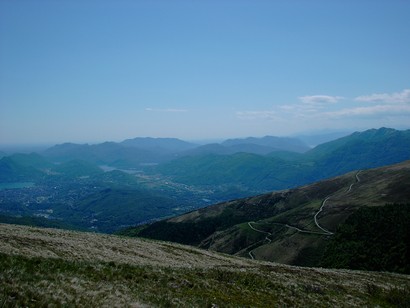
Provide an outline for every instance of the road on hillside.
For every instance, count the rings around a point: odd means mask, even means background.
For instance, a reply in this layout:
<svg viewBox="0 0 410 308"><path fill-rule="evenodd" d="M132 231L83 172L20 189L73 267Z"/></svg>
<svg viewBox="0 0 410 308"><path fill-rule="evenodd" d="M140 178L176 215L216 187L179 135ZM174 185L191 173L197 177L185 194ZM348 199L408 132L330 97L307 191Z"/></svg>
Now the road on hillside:
<svg viewBox="0 0 410 308"><path fill-rule="evenodd" d="M330 196L329 196L327 197L326 197L322 203L322 204L319 210L314 216L314 221L317 227L321 229L324 233L329 235L333 235L333 232L331 232L327 230L321 226L319 224L317 220L317 216L323 211L323 207L327 204L326 203L330 198Z"/></svg>
<svg viewBox="0 0 410 308"><path fill-rule="evenodd" d="M254 228L251 224L252 223L256 223L254 222L248 222L248 226L253 230L261 233L268 234L265 238L265 240L269 241L270 244L271 240L268 236L272 235L272 233L264 231Z"/></svg>
<svg viewBox="0 0 410 308"><path fill-rule="evenodd" d="M273 234L272 233L264 231L254 228L251 224L252 223L256 223L254 222L248 222L248 226L253 230L260 233L267 234L267 235L263 241L269 241L267 242L271 243L271 239L268 237ZM254 250L252 250L248 252L249 255L252 260L256 259L255 258L252 252Z"/></svg>
<svg viewBox="0 0 410 308"><path fill-rule="evenodd" d="M253 251L249 251L249 253L248 253L252 260L255 260L255 258L252 252Z"/></svg>
<svg viewBox="0 0 410 308"><path fill-rule="evenodd" d="M333 235L334 233L327 230L321 226L320 226L318 222L317 217L323 210L323 209L327 202L333 194L331 194L324 199L320 208L315 214L314 217L314 221L317 227L323 231L324 232L317 232L313 231L303 230L297 227L286 224L278 223L272 223L272 224L285 226L285 227L296 230L297 231L303 233L307 233L321 235ZM270 243L273 241L268 237L272 235L272 233L266 231L260 230L252 226L252 223L257 224L258 223L251 221L253 222L248 222L248 226L253 230L260 233L267 234L264 240L264 241L268 241ZM353 186L358 183L360 182L359 174L361 171L360 169L355 175L355 177L356 181L350 185L348 189L345 193L347 194L351 191ZM255 259L255 257L252 252L254 250L252 250L248 252L248 253L251 258L251 259Z"/></svg>
<svg viewBox="0 0 410 308"><path fill-rule="evenodd" d="M322 204L319 210L314 216L314 221L317 227L321 229L325 234L329 235L333 235L334 233L327 230L321 226L320 225L318 222L317 217L323 210L323 209L327 202L333 194L327 196L322 203ZM351 184L346 192L346 194L350 192L352 188L356 183L360 182L360 179L358 175L361 171L360 169L356 174L355 177L356 178L356 182Z"/></svg>

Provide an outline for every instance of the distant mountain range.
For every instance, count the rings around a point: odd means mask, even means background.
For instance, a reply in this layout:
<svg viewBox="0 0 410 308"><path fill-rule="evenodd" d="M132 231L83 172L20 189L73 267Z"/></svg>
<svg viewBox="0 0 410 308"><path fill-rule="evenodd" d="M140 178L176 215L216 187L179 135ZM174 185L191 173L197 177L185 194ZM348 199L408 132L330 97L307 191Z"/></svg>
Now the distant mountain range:
<svg viewBox="0 0 410 308"><path fill-rule="evenodd" d="M63 144L52 147L42 154L14 154L0 158L0 222L23 223L110 233L132 226L138 227L125 229L121 234L141 236L178 242L244 257L305 266L320 266L390 271L410 273L407 255L409 227L410 171L410 130L402 131L382 128L355 133L320 145L308 151L298 140L271 137L228 140L219 144L200 146L175 139L136 138L119 143L108 142L96 145ZM168 217L173 218L148 225L141 225ZM133 170L115 170L115 166L124 168ZM203 206L225 201L209 207ZM277 144L283 141L282 149ZM369 260L378 260L373 265Z"/></svg>
<svg viewBox="0 0 410 308"><path fill-rule="evenodd" d="M302 152L306 152L309 148L307 145L297 138L283 137L266 136L262 138L251 137L243 139L228 139L220 144L227 147L237 146L242 145L240 146L249 145L255 145L268 148L272 150L269 152L279 151Z"/></svg>
<svg viewBox="0 0 410 308"><path fill-rule="evenodd" d="M308 146L312 148L320 144L324 143L344 137L354 132L353 130L349 132L348 131L340 132L336 132L320 133L307 135L297 135L296 138L297 138L308 145Z"/></svg>
<svg viewBox="0 0 410 308"><path fill-rule="evenodd" d="M110 142L94 145L63 144L52 147L42 154L15 154L0 158L0 213L17 216L37 215L63 220L78 227L106 232L113 232L123 227L178 214L210 204L259 194L270 191L293 188L356 170L388 165L410 159L410 130L405 131L383 128L353 134L318 146L305 152L269 151L282 140L285 148L298 146L299 151L304 147L300 142L292 139L267 137L228 140L220 144L199 146L176 139L139 138L123 141L127 145ZM223 150L225 154L205 153L205 149ZM259 151L270 152L264 155L248 153L244 150ZM13 187L22 191L1 191ZM118 216L111 210L112 206L118 209ZM116 199L121 200L121 204L116 203ZM115 168L132 170L115 170Z"/></svg>
<svg viewBox="0 0 410 308"><path fill-rule="evenodd" d="M266 155L275 152L282 151L286 151L300 153L309 150L308 146L298 139L294 138L276 137L270 136L266 136L262 138L256 138L252 137L241 139L229 139L221 143L217 143L209 144L194 148L188 151L185 151L179 154L179 156L201 156L210 154L221 155L231 155L239 153L244 153L262 155Z"/></svg>
<svg viewBox="0 0 410 308"><path fill-rule="evenodd" d="M410 217L410 160L402 163L380 168L351 172L341 176L300 187L218 204L190 212L184 215L157 222L143 228L123 230L122 234L135 235L161 240L172 241L239 256L296 265L340 267L373 270L396 271L410 273L410 264L407 257L410 250L410 226L407 221ZM376 209L390 203L384 212ZM365 133L380 137L380 132ZM360 252L362 259L355 259ZM383 217L391 217L386 222ZM353 137L361 138L360 134ZM370 209L362 211L363 207Z"/></svg>
<svg viewBox="0 0 410 308"><path fill-rule="evenodd" d="M273 159L280 159L282 164L288 164L290 160L299 168L314 165L314 169L321 173L326 172L328 177L352 170L358 165L369 164L361 167L374 167L401 161L408 158L408 151L404 145L409 145L409 131L401 131L385 128L381 128L353 134L321 144L312 149L299 139L293 138L267 136L260 138L229 139L220 143L199 145L174 138L137 138L125 140L119 143L107 142L93 145L68 143L57 145L48 149L41 154L53 161L62 162L74 159L79 159L91 162L98 165L107 165L120 168L141 168L145 165L171 163L163 170L169 175L180 178L182 173L189 177L187 169L193 170L193 157L197 158L197 164L202 165L204 160L213 161L207 156L214 155L215 161L206 170L212 170L213 166L221 170L219 160L225 161L229 160L232 168L224 171L228 175L233 172L233 176L238 177L236 169L248 166L247 160L260 160L262 164L269 165ZM274 168L271 172L277 175L280 181L288 182L287 176ZM309 181L316 180L317 176L308 172L302 172L302 177ZM173 163L177 164L180 171L173 174L169 173ZM243 153L257 155L262 157L243 156ZM341 170L335 170L338 163ZM188 166L183 166L185 158ZM228 159L219 156L231 156Z"/></svg>
<svg viewBox="0 0 410 308"><path fill-rule="evenodd" d="M262 138L256 138L236 139L228 140L220 144L210 144L202 146L184 141L174 138L140 138L128 139L119 143L109 142L93 145L68 143L57 145L48 149L41 154L55 161L65 161L73 159L80 159L89 161L94 163L126 168L136 168L142 165L152 163L160 163L172 160L179 157L194 156L207 154L228 155L243 152L263 155L277 151L288 151L303 152L309 149L304 143L295 138L288 138L267 136Z"/></svg>
<svg viewBox="0 0 410 308"><path fill-rule="evenodd" d="M153 138L147 137L143 138L138 136L137 138L124 140L120 144L124 146L133 147L147 150L163 152L175 153L191 149L197 147L197 145L192 143L188 142L175 138Z"/></svg>
<svg viewBox="0 0 410 308"><path fill-rule="evenodd" d="M255 192L259 192L294 187L341 174L357 169L377 167L396 163L410 159L410 130L402 131L385 128L369 130L361 133L357 132L342 138L322 144L304 153L278 151L272 152L268 155L260 155L242 152L229 155L217 155L213 154L193 155L174 160L160 165L156 170L164 175L172 177L176 181L204 186L213 185L228 185L241 187ZM229 141L228 144L236 144L236 141Z"/></svg>
<svg viewBox="0 0 410 308"><path fill-rule="evenodd" d="M181 184L203 187L218 187L225 191L220 197L224 199L224 195L234 197L229 191L238 191L237 197L274 190L295 187L358 169L370 168L397 163L410 158L410 130L400 131L387 128L382 128L355 133L320 145L303 153L286 151L292 148L300 151L308 149L298 139L272 137L237 139L226 140L220 144L212 144L200 146L173 138L138 138L126 140L121 143L108 142L96 145L62 144L48 149L43 154L17 154L0 158L0 182L34 181L43 175L45 170L53 172L67 172L71 169L86 176L92 168L97 173L97 166L106 165L116 168L143 170L148 173L161 175ZM87 161L89 170L84 170Z"/></svg>
<svg viewBox="0 0 410 308"><path fill-rule="evenodd" d="M107 165L119 167L129 167L129 168L138 166L142 163L154 162L158 162L168 159L164 152L155 152L144 149L136 148L128 146L124 146L120 144L112 142L106 142L96 145L92 145L84 144L84 145L68 143L57 145L48 149L42 153L43 155L51 160L58 162L68 161L74 159L80 159L100 165Z"/></svg>

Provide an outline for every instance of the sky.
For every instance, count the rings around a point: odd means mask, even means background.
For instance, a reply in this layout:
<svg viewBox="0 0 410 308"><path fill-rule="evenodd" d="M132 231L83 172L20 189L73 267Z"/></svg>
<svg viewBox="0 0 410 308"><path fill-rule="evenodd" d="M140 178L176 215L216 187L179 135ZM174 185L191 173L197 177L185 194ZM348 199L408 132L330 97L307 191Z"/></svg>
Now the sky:
<svg viewBox="0 0 410 308"><path fill-rule="evenodd" d="M369 128L390 127L400 129L410 129L410 1L406 0L309 0L261 0L175 1L73 0L69 1L19 0L0 0L0 144L39 144L43 143L119 141L136 137L173 137L190 140L272 135L285 136L323 132L364 130Z"/></svg>

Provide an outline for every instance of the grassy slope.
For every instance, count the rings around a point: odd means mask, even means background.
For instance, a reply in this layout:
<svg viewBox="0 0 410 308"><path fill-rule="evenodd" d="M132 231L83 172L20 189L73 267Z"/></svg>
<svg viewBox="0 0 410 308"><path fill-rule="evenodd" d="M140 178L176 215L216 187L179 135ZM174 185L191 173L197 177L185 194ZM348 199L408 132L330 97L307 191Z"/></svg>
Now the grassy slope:
<svg viewBox="0 0 410 308"><path fill-rule="evenodd" d="M266 226L264 230L272 233L271 243L263 242L253 251L255 257L264 260L273 260L289 264L306 265L311 266L319 263L324 248L329 240L328 236L297 232L284 226L280 229L275 223L282 223L298 227L304 230L319 231L313 222L313 217L327 194L332 195L323 211L319 216L319 222L327 229L333 231L358 209L365 205L379 206L395 202L408 202L410 195L409 188L400 188L396 186L410 184L410 176L408 172L409 162L394 167L360 172L361 182L355 184L350 193L346 194L346 184L348 177L353 184L353 173L338 179L339 183L332 180L326 183L340 188L334 192L328 191L323 197L311 197L315 195L314 189L319 185L310 185L293 193L295 199L299 199L304 194L309 197L309 201L301 202L300 206L294 207L271 218L261 220L262 227ZM247 252L238 251L238 255L246 256ZM224 237L222 232L219 237ZM406 165L406 169L400 169ZM320 190L325 188L321 186Z"/></svg>
<svg viewBox="0 0 410 308"><path fill-rule="evenodd" d="M155 223L140 231L140 236L174 241L195 245L213 250L249 257L249 251L253 251L254 256L258 259L281 262L290 264L311 266L317 264L324 247L329 237L325 235L302 233L283 225L287 224L305 230L316 232L322 232L314 223L313 217L320 207L322 202L327 196L331 195L323 211L318 217L320 224L327 229L334 232L341 223L359 208L363 206L382 206L388 203L407 203L410 198L410 160L399 164L381 168L361 171L359 175L360 181L356 183L356 172L352 172L345 175L295 189L228 202L205 208L165 221ZM265 236L250 229L246 222L255 221L261 230L273 233L270 237L271 242L264 240ZM349 186L354 183L351 191L347 192Z"/></svg>
<svg viewBox="0 0 410 308"><path fill-rule="evenodd" d="M62 305L91 306L196 306L200 307L216 305L226 307L249 306L261 307L272 306L357 306L374 305L387 306L403 305L410 300L410 277L398 274L301 268L243 259L171 243L87 233L0 224L0 284L2 288L0 299L1 306L58 306Z"/></svg>

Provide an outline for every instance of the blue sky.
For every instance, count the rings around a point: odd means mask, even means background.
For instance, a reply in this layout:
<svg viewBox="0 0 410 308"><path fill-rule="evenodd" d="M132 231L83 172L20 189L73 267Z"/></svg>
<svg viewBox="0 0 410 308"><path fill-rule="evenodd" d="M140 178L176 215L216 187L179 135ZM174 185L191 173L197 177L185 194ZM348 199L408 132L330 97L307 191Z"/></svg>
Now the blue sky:
<svg viewBox="0 0 410 308"><path fill-rule="evenodd" d="M384 126L402 129L410 127L410 0L364 1L301 0L265 1L220 0L216 1L95 1L87 0L56 1L0 0L0 144L117 141L138 136L175 137L187 140L272 135L279 136L338 130L361 130Z"/></svg>

